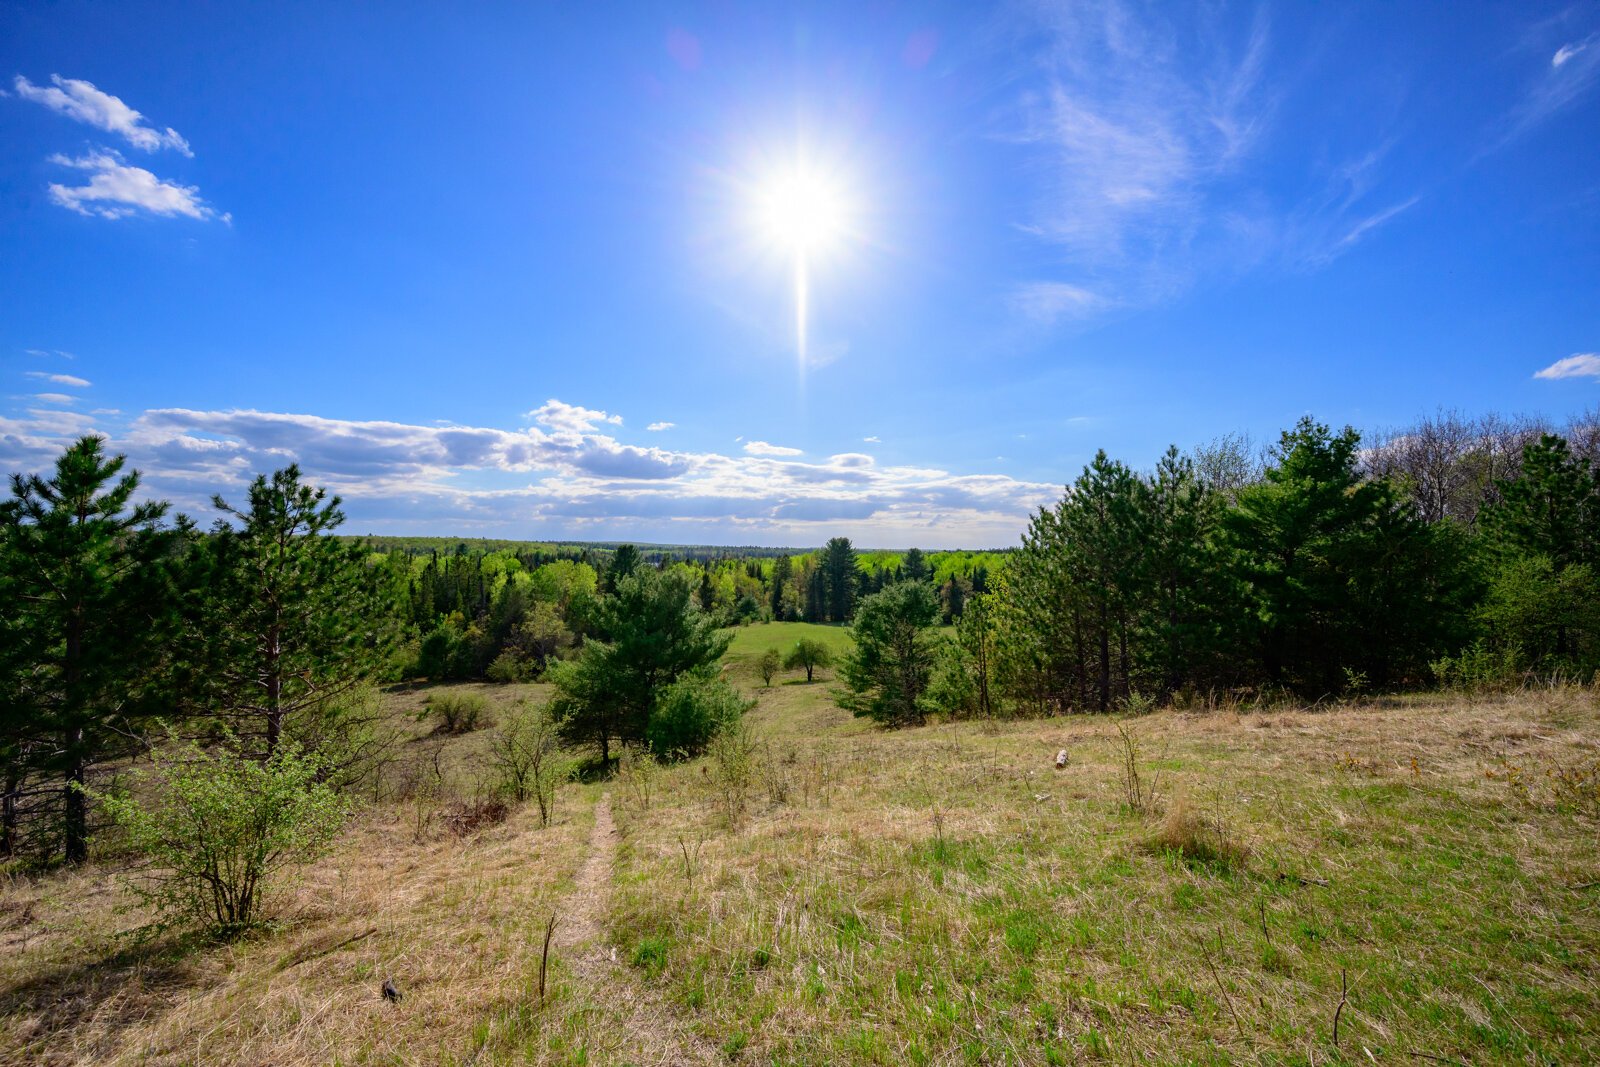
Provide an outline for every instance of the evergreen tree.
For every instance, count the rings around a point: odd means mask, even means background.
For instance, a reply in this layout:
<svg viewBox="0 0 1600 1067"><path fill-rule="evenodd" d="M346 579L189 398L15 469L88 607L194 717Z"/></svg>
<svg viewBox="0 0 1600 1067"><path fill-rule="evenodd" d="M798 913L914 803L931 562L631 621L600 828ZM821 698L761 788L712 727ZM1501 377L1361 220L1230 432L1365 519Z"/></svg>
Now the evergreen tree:
<svg viewBox="0 0 1600 1067"><path fill-rule="evenodd" d="M710 564L709 563L702 569L698 592L698 599L700 608L703 612L710 613L713 609L715 601L715 588L713 583Z"/></svg>
<svg viewBox="0 0 1600 1067"><path fill-rule="evenodd" d="M856 598L858 575L855 552L849 538L837 537L829 540L824 550L820 570L823 575L826 592L826 605L823 617L828 621L848 621L853 614Z"/></svg>
<svg viewBox="0 0 1600 1067"><path fill-rule="evenodd" d="M136 734L142 696L148 693L159 640L169 635L172 605L156 576L179 531L157 529L168 505L159 502L131 503L141 481L136 470L122 475L125 456L106 457L101 437L85 436L64 451L51 477L13 475L12 498L0 510L0 554L6 570L3 612L10 670L0 665L1 702L8 719L3 745L9 816L15 820L17 795L27 774L37 775L60 797L62 854L69 863L86 860L91 832L86 787L93 764L127 751ZM7 826L11 846L16 846L17 827Z"/></svg>
<svg viewBox="0 0 1600 1067"><path fill-rule="evenodd" d="M932 569L928 562L924 553L920 548L912 547L906 552L902 566L903 575L906 580L917 581L924 581L932 578Z"/></svg>
<svg viewBox="0 0 1600 1067"><path fill-rule="evenodd" d="M605 570L600 583L600 591L606 594L613 594L621 580L635 573L641 565L642 561L636 547L630 544L624 544L619 546Z"/></svg>
<svg viewBox="0 0 1600 1067"><path fill-rule="evenodd" d="M1255 646L1267 678L1305 691L1330 692L1343 688L1347 671L1391 673L1392 626L1414 635L1436 624L1458 592L1451 543L1429 531L1393 485L1384 480L1364 480L1357 467L1360 436L1350 427L1336 435L1307 417L1284 434L1262 479L1239 490L1237 505L1223 516L1223 530L1243 578L1249 582Z"/></svg>
<svg viewBox="0 0 1600 1067"><path fill-rule="evenodd" d="M807 583L806 617L809 622L824 623L830 620L829 610L827 576L821 566L811 569Z"/></svg>
<svg viewBox="0 0 1600 1067"><path fill-rule="evenodd" d="M238 510L217 495L212 502L237 525L219 518L210 541L195 556L203 596L192 636L201 654L192 682L205 708L237 721L240 737L260 737L263 755L275 753L290 716L336 697L372 676L387 653L393 636L395 591L385 587L384 572L369 565L365 547L329 536L344 520L340 499L301 482L299 467L292 465L268 477L259 475L248 490L248 505Z"/></svg>
<svg viewBox="0 0 1600 1067"><path fill-rule="evenodd" d="M901 582L863 599L857 611L853 627L854 649L840 670L849 692L840 702L859 716L869 717L883 725L896 726L920 723L924 716L923 696L929 684L935 658L935 638L931 630L939 614L932 586L922 582Z"/></svg>
<svg viewBox="0 0 1600 1067"><path fill-rule="evenodd" d="M768 601L773 621L784 621L788 618L789 596L789 587L793 574L793 567L791 558L787 554L779 556L774 560L770 588L768 592Z"/></svg>
<svg viewBox="0 0 1600 1067"><path fill-rule="evenodd" d="M718 629L711 617L692 606L692 580L677 571L662 572L647 568L619 579L615 595L600 599L597 624L604 638L587 641L575 660L552 663L548 676L556 691L550 707L568 741L597 746L603 763L609 761L611 742L643 743L659 699L667 687L687 673L712 668L731 642L732 635Z"/></svg>
<svg viewBox="0 0 1600 1067"><path fill-rule="evenodd" d="M1578 563L1600 564L1600 471L1591 470L1588 460L1572 456L1567 442L1560 437L1545 433L1538 442L1524 448L1521 473L1514 479L1501 479L1497 484L1500 500L1484 509L1483 520L1486 535L1501 554L1547 556L1557 571Z"/></svg>

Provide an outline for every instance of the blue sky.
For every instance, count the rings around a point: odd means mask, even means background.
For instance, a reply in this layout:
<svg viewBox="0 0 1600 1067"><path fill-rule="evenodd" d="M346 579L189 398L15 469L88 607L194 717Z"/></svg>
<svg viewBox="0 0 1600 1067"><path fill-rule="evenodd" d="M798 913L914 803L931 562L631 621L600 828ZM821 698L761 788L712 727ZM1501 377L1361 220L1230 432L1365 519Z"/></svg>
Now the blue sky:
<svg viewBox="0 0 1600 1067"><path fill-rule="evenodd" d="M1109 4L622 5L362 5L0 4L0 470L38 469L75 433L102 431L143 469L152 489L207 519L206 498L293 459L346 497L352 531L798 545L845 533L868 545L1006 545L1100 446L1137 466L1232 430L1268 439L1303 414L1379 430L1443 407L1567 418L1595 407L1600 380L1600 4L1133 5ZM800 173L829 191L831 225L808 254L804 354L796 334L795 251L760 221L772 190Z"/></svg>

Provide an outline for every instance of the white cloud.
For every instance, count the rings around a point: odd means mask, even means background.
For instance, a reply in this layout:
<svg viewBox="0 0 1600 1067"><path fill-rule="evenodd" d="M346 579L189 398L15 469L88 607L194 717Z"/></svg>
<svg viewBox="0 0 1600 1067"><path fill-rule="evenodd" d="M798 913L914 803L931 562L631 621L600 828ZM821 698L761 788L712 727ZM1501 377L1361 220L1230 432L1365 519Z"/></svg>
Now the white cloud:
<svg viewBox="0 0 1600 1067"><path fill-rule="evenodd" d="M661 432L670 430L676 427L676 423L668 421L651 422L646 428L651 432Z"/></svg>
<svg viewBox="0 0 1600 1067"><path fill-rule="evenodd" d="M1600 353L1578 353L1562 359L1535 373L1534 377L1541 379L1561 379L1587 377L1600 379Z"/></svg>
<svg viewBox="0 0 1600 1067"><path fill-rule="evenodd" d="M127 217L140 210L167 217L181 215L200 220L218 219L231 223L231 214L219 214L200 197L198 188L164 181L145 169L127 165L113 153L93 152L76 159L57 154L50 157L51 163L92 172L92 177L82 186L68 186L54 183L49 186L51 197L57 204L84 215L113 219Z"/></svg>
<svg viewBox="0 0 1600 1067"><path fill-rule="evenodd" d="M1111 0L1105 3L1035 7L1031 38L1041 42L1042 79L1026 88L1013 140L1037 147L1051 166L1037 210L1023 229L1063 248L1071 268L1101 275L1114 270L1124 291L1166 287L1174 250L1184 250L1208 216L1208 198L1239 169L1264 131L1272 97L1261 85L1269 44L1265 14L1259 15L1242 38L1229 42L1210 14L1200 13L1198 26L1173 26L1164 17ZM1200 43L1196 48L1178 48L1175 40L1191 31Z"/></svg>
<svg viewBox="0 0 1600 1067"><path fill-rule="evenodd" d="M1046 324L1053 323L1062 318L1084 318L1105 307L1109 302L1085 288L1067 283L1053 282L1031 282L1018 287L1011 295L1012 308L1028 318Z"/></svg>
<svg viewBox="0 0 1600 1067"><path fill-rule="evenodd" d="M31 378L46 381L54 384L78 388L85 388L91 385L89 381L78 376L37 371L26 371L25 376Z"/></svg>
<svg viewBox="0 0 1600 1067"><path fill-rule="evenodd" d="M1577 100L1588 93L1600 79L1600 48L1593 47L1600 38L1600 34L1591 34L1581 40L1565 43L1556 50L1548 65L1542 65L1530 75L1530 79L1520 98L1502 122L1500 134L1481 151L1480 156L1501 149L1567 109Z"/></svg>
<svg viewBox="0 0 1600 1067"><path fill-rule="evenodd" d="M881 443L881 438L875 435L863 438L863 443Z"/></svg>
<svg viewBox="0 0 1600 1067"><path fill-rule="evenodd" d="M1383 163L1389 144L1359 150L1348 163L1318 160L1309 183L1289 190L1282 168L1259 150L1274 128L1275 114L1288 82L1302 75L1280 60L1287 78L1271 65L1275 51L1266 4L1242 21L1225 5L1147 5L1118 0L1018 5L1022 20L1007 43L1026 42L1038 73L1019 78L1016 108L1004 113L1001 137L1025 148L1035 193L1032 210L1016 224L1019 230L1049 245L1057 261L1048 278L1028 281L1008 294L1012 312L1035 323L1060 325L1095 317L1114 308L1162 303L1205 281L1222 281L1251 270L1317 268L1354 248L1365 235L1399 215L1415 198L1385 187Z"/></svg>
<svg viewBox="0 0 1600 1067"><path fill-rule="evenodd" d="M144 124L144 116L117 97L103 92L87 81L50 76L54 87L36 86L19 73L13 81L18 96L41 104L74 120L123 137L134 147L150 152L163 148L175 149L185 156L193 155L186 140L169 126L163 132Z"/></svg>
<svg viewBox="0 0 1600 1067"><path fill-rule="evenodd" d="M606 412L568 404L555 399L551 399L539 408L527 413L525 417L554 430L571 433L584 433L592 430L599 424L621 425L624 419L619 415L611 415Z"/></svg>
<svg viewBox="0 0 1600 1067"><path fill-rule="evenodd" d="M56 393L38 393L32 398L42 403L57 405L70 405L76 402L76 398L68 394Z"/></svg>
<svg viewBox="0 0 1600 1067"><path fill-rule="evenodd" d="M743 448L746 453L757 456L784 457L790 457L802 455L804 450L789 447L770 444L764 441L751 441L744 444Z"/></svg>
<svg viewBox="0 0 1600 1067"><path fill-rule="evenodd" d="M49 350L30 348L24 350L25 354L39 358L47 358L56 357L71 360L76 358L72 353L58 350Z"/></svg>
<svg viewBox="0 0 1600 1067"><path fill-rule="evenodd" d="M601 433L535 428L521 430L331 419L313 415L254 411L151 410L129 420L36 407L23 418L0 417L0 470L43 470L75 435L97 428L145 474L148 488L204 520L211 492L238 495L254 474L298 462L310 477L344 497L353 529L426 532L495 531L521 536L781 544L816 544L837 533L869 544L994 545L1013 542L1035 509L1059 496L1059 486L1023 482L995 474L961 475L938 469L879 465L866 454L846 452L815 463L780 456L683 452L633 446Z"/></svg>
<svg viewBox="0 0 1600 1067"><path fill-rule="evenodd" d="M1552 68L1559 68L1563 66L1573 58L1586 50L1594 38L1590 38L1582 41L1566 44L1560 47L1553 56L1551 62Z"/></svg>
<svg viewBox="0 0 1600 1067"><path fill-rule="evenodd" d="M1336 249L1342 249L1354 244L1370 231L1379 227L1413 206L1419 201L1420 197L1411 197L1410 199L1380 211L1358 221L1338 243Z"/></svg>

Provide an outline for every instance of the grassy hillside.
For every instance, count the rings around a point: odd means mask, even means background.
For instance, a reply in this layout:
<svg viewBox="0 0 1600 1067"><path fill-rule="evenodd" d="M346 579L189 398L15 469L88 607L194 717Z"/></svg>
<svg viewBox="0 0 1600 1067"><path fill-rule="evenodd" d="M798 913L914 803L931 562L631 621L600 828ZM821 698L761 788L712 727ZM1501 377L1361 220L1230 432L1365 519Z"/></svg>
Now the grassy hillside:
<svg viewBox="0 0 1600 1067"><path fill-rule="evenodd" d="M762 689L752 660L807 633L841 645L839 628L784 624L741 629L729 654L731 675L757 699L749 745L677 767L564 788L555 825L541 829L530 811L473 827L459 816L482 788L484 733L442 738L413 718L425 691L389 695L406 736L400 765L336 851L284 899L279 931L226 946L123 936L142 921L116 880L123 862L110 857L83 871L0 882L0 1062L49 1064L328 1063L1106 1063L1579 1062L1600 1057L1600 710L1591 691L1569 689L1473 702L1437 698L1249 714L1165 712L1126 722L1094 717L879 732L832 706L829 677L809 686L788 673ZM558 923L543 1003L537 985L546 921ZM541 695L541 687L475 687L496 703ZM1140 797L1130 797L1123 725L1135 739ZM378 996L385 976L405 991L399 1005Z"/></svg>

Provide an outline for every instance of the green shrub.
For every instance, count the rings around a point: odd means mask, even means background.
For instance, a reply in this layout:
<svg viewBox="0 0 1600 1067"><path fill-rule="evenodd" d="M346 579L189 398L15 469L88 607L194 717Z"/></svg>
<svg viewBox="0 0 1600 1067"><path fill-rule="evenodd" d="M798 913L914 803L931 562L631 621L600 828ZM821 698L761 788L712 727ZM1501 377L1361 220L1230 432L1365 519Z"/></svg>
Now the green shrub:
<svg viewBox="0 0 1600 1067"><path fill-rule="evenodd" d="M473 731L485 725L486 703L482 697L475 694L447 693L433 696L429 702L429 711L439 719L441 730L451 734L461 734Z"/></svg>
<svg viewBox="0 0 1600 1067"><path fill-rule="evenodd" d="M490 664L486 670L486 677L491 681L502 683L515 683L525 681L530 675L529 665L522 656L512 650L504 650Z"/></svg>
<svg viewBox="0 0 1600 1067"><path fill-rule="evenodd" d="M707 671L696 671L684 675L665 689L650 716L646 730L646 744L656 756L663 759L681 759L700 754L717 734L736 722L753 705L721 678Z"/></svg>
<svg viewBox="0 0 1600 1067"><path fill-rule="evenodd" d="M770 687L772 682L772 678L776 675L781 666L782 658L778 648L769 648L763 652L758 664L758 670L765 686Z"/></svg>
<svg viewBox="0 0 1600 1067"><path fill-rule="evenodd" d="M921 700L925 711L955 718L961 718L977 713L979 689L972 669L971 658L957 642L946 642L938 650L928 686Z"/></svg>
<svg viewBox="0 0 1600 1067"><path fill-rule="evenodd" d="M1497 649L1480 640L1460 652L1457 656L1440 658L1430 665L1441 687L1476 694L1505 691L1516 688L1521 683L1522 677L1519 667L1520 650L1516 647Z"/></svg>
<svg viewBox="0 0 1600 1067"><path fill-rule="evenodd" d="M95 795L103 807L153 865L149 876L132 884L133 891L159 913L158 927L195 927L230 936L260 924L278 874L321 857L339 832L347 810L331 787L320 781L322 762L288 741L264 761L244 759L222 750L211 752L189 743L157 763L148 788L135 788L127 793Z"/></svg>
<svg viewBox="0 0 1600 1067"><path fill-rule="evenodd" d="M545 708L521 704L497 728L490 747L490 757L499 774L499 790L518 804L534 798L538 805L541 826L547 826L553 817L556 796L560 784L571 776L572 764L561 750L556 724Z"/></svg>

